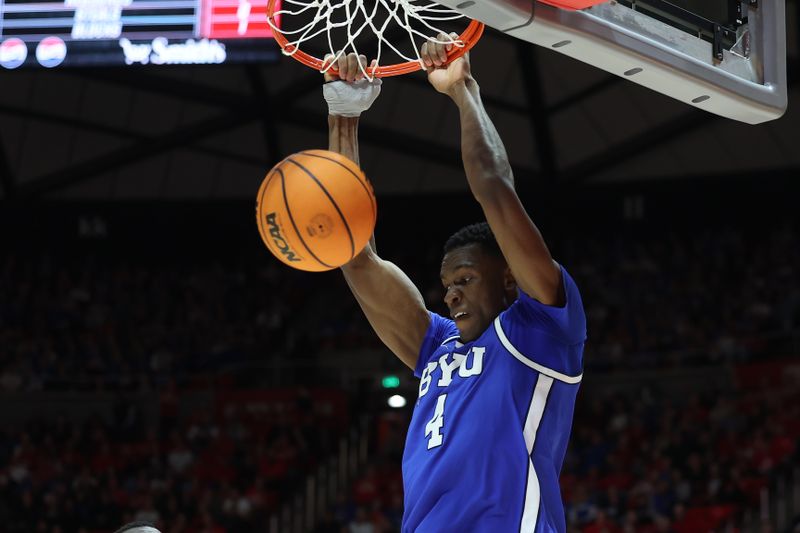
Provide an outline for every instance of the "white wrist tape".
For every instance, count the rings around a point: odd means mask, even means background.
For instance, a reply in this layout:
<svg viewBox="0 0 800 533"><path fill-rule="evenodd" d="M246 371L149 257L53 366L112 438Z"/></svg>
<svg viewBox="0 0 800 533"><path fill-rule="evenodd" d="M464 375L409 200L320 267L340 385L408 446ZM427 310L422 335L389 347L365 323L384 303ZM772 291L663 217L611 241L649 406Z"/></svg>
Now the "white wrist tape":
<svg viewBox="0 0 800 533"><path fill-rule="evenodd" d="M365 79L352 83L340 80L330 82L323 85L323 94L328 106L330 115L349 117L358 117L364 111L369 109L380 93L382 80L374 77L373 82Z"/></svg>

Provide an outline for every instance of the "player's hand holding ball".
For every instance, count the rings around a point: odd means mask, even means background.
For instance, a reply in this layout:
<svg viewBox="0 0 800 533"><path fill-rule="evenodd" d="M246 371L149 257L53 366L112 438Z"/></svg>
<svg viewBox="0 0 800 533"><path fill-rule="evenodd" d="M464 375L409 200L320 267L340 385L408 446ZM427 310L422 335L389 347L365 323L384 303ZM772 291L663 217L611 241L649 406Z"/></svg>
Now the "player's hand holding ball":
<svg viewBox="0 0 800 533"><path fill-rule="evenodd" d="M270 252L287 265L304 271L327 271L346 264L365 247L373 232L376 220L376 203L372 186L357 164L342 154L325 150L306 150L287 157L273 168L264 179L258 193L256 210L259 233ZM324 95L329 108L329 114L335 117L357 117L370 107L380 92L380 79L369 81L364 73L367 58L354 54L339 54L335 64L325 71ZM327 56L326 67L335 57Z"/></svg>

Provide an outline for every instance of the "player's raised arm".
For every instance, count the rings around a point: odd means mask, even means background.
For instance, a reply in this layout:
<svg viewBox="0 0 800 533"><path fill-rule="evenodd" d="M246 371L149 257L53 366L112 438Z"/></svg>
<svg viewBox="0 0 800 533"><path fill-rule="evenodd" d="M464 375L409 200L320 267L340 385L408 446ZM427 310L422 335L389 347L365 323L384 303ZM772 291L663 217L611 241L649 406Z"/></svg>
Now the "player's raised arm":
<svg viewBox="0 0 800 533"><path fill-rule="evenodd" d="M563 305L564 298L560 267L553 260L539 231L528 215L515 191L512 170L503 144L483 105L478 84L472 76L468 53L444 67L447 45L430 42L423 43L421 54L427 68L429 81L438 91L451 97L460 110L462 155L465 171L471 191L480 204L518 285L524 292L547 305ZM447 35L440 34L436 40L447 41Z"/></svg>
<svg viewBox="0 0 800 533"><path fill-rule="evenodd" d="M415 368L419 352L430 322L430 317L426 309L421 294L408 277L394 264L379 257L375 250L373 237L361 253L341 268L346 280L360 306L375 331L387 347L411 369ZM363 73L359 63L363 66L366 62L364 56L358 57L352 54L340 56L335 73L330 70L326 74L325 98L329 106L329 149L344 155L359 163L358 135L359 114L370 106L379 93L380 81L370 83L363 79Z"/></svg>

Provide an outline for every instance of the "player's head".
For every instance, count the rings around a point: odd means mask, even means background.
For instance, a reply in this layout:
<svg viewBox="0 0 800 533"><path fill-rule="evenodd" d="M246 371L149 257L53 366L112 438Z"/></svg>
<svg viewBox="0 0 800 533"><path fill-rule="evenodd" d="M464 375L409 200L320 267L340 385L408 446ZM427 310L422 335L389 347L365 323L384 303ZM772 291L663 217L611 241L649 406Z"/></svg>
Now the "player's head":
<svg viewBox="0 0 800 533"><path fill-rule="evenodd" d="M516 283L488 224L484 222L467 226L454 233L445 243L440 275L445 291L445 301L460 333L463 341L472 341L479 337L489 326L495 317L516 299Z"/></svg>
<svg viewBox="0 0 800 533"><path fill-rule="evenodd" d="M143 521L137 521L126 524L114 532L117 533L160 533L160 531L151 523Z"/></svg>

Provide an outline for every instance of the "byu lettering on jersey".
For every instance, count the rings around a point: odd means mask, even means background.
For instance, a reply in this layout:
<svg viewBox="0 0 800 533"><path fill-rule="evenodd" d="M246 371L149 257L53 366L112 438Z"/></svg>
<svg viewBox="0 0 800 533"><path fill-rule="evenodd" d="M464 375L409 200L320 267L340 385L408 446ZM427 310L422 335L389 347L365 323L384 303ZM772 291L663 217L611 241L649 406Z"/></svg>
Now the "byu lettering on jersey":
<svg viewBox="0 0 800 533"><path fill-rule="evenodd" d="M433 313L414 374L420 378L419 394L407 436L403 461L405 504L402 533L457 533L564 532L566 527L558 480L571 428L576 395L582 376L582 358L587 329L580 293L570 275L561 268L567 304L563 307L546 306L520 291L518 299L495 319L491 326L472 342L462 345L454 322Z"/></svg>

